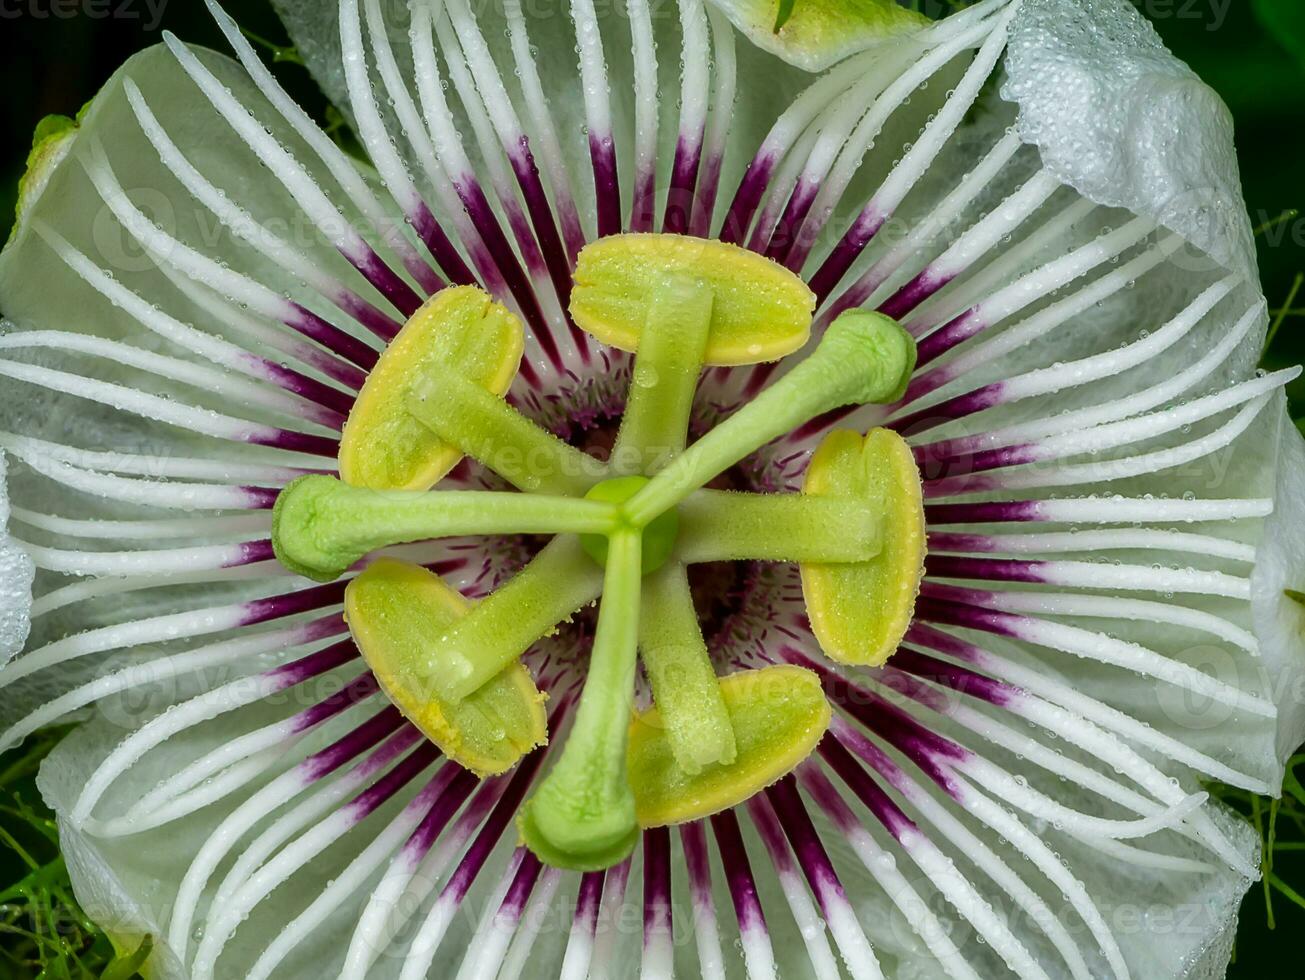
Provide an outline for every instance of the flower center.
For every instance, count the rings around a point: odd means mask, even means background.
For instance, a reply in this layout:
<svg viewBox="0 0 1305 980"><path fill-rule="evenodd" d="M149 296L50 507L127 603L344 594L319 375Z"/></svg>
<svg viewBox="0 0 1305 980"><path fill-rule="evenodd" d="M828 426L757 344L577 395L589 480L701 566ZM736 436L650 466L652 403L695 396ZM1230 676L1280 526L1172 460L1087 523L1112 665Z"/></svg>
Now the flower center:
<svg viewBox="0 0 1305 980"><path fill-rule="evenodd" d="M420 565L374 560L346 588L346 617L362 654L394 704L454 761L482 775L502 772L547 738L541 694L520 659L533 644L601 596L584 685L561 756L522 812L521 833L528 846L549 864L578 869L607 868L630 854L641 828L694 819L740 802L792 769L815 748L831 715L815 673L777 666L717 679L704 639L687 568L708 563L786 561L800 564L813 629L828 654L845 663L882 663L906 629L922 569L924 516L910 449L892 432L835 432L813 457L802 494L760 494L707 488L759 448L823 413L843 406L899 399L915 364L914 342L893 320L875 313L851 312L837 318L807 357L719 425L686 446L690 410L702 368L776 360L806 345L815 300L801 280L774 262L734 246L673 235L625 235L600 240L580 253L570 313L581 329L636 356L626 408L606 462L596 460L536 425L502 400L523 350L523 329L511 313L478 290L462 286L437 293L412 317L371 374L345 427L338 479L308 475L285 488L274 511L274 546L286 567L319 580L334 579L375 551L399 543L466 535L549 535L553 539L511 579L474 607ZM426 491L468 454L522 492ZM655 705L631 720L638 657L642 660Z"/></svg>
<svg viewBox="0 0 1305 980"><path fill-rule="evenodd" d="M641 528L641 574L646 575L662 567L674 551L679 529L678 510L672 508L655 518L645 527ZM626 503L649 483L648 477L635 476L609 478L597 484L585 495L586 499L619 505ZM609 554L609 536L601 534L581 534L580 539L582 547L600 566L606 566Z"/></svg>

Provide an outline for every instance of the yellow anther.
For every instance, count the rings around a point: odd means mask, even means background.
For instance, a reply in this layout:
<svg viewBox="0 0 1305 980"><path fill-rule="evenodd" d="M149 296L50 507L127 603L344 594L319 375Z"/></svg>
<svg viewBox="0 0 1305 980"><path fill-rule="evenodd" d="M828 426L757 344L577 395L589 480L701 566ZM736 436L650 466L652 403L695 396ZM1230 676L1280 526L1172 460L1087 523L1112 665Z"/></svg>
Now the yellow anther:
<svg viewBox="0 0 1305 980"><path fill-rule="evenodd" d="M525 753L547 741L544 699L524 665L514 662L456 706L441 700L428 676L429 666L419 656L424 640L443 633L469 610L468 602L433 573L414 565L383 558L374 563L348 585L345 595L345 615L353 638L384 692L406 718L442 749L448 758L481 776L500 774L515 764Z"/></svg>
<svg viewBox="0 0 1305 980"><path fill-rule="evenodd" d="M863 438L858 433L841 429L828 435L808 464L803 492L811 495L863 499L877 502L883 516L881 553L869 561L844 564L803 564L800 570L808 615L814 633L826 655L839 663L875 666L883 664L896 649L911 621L923 571L926 543L920 475L909 446L898 434L886 429L874 429Z"/></svg>
<svg viewBox="0 0 1305 980"><path fill-rule="evenodd" d="M673 825L705 817L741 803L785 776L810 755L828 728L832 713L816 674L798 667L786 665L743 671L721 679L719 685L733 728L737 752L732 764L707 766L691 775L677 763L672 744L656 707L636 715L630 729L627 766L639 823L644 827Z"/></svg>
<svg viewBox="0 0 1305 980"><path fill-rule="evenodd" d="M499 396L505 394L516 375L524 345L524 327L510 311L477 287L450 287L435 294L411 317L371 371L345 425L339 453L340 478L353 485L377 489L426 490L435 484L457 464L463 454L410 415L406 403L409 391L431 365L450 370Z"/></svg>
<svg viewBox="0 0 1305 980"><path fill-rule="evenodd" d="M704 358L706 365L743 365L777 360L803 347L809 336L815 296L798 276L770 259L743 248L721 242L667 234L628 234L603 238L588 245L579 255L570 310L577 325L603 342L626 351L636 351L654 293L667 275L692 275L712 288L711 325Z"/></svg>

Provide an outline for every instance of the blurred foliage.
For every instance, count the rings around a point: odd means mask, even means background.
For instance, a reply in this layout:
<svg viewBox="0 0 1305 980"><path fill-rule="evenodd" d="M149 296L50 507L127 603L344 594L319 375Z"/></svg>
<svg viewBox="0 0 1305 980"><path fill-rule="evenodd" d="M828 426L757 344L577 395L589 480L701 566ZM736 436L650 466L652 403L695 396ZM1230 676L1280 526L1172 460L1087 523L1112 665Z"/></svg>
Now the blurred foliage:
<svg viewBox="0 0 1305 980"><path fill-rule="evenodd" d="M1305 3L1300 0L1132 0L1150 17L1170 47L1220 93L1234 115L1247 205L1257 232L1262 280L1275 316L1272 337L1265 354L1266 367L1277 368L1305 361L1305 127ZM35 770L61 733L48 732L0 759L0 976L23 980L130 980L149 948L127 951L121 958L76 905L60 854L52 815L42 805L34 783ZM50 3L9 5L21 15L0 22L0 59L5 92L0 102L0 132L7 133L0 156L0 240L5 239L32 133L41 118L81 107L130 53L159 40L159 30L171 30L190 41L225 49L201 2L163 2L159 23L150 23L158 4L121 5L134 17L50 16ZM1272 801L1225 787L1210 787L1211 793L1243 813L1265 841L1265 883L1247 895L1231 978L1256 978L1299 970L1294 942L1305 926L1305 792L1294 773L1305 766L1305 756L1296 758L1284 801ZM226 0L224 5L268 53L285 85L302 105L336 132L344 123L313 85L265 0ZM1305 416L1305 380L1291 391L1295 417ZM21 10L46 11L46 16L22 15Z"/></svg>

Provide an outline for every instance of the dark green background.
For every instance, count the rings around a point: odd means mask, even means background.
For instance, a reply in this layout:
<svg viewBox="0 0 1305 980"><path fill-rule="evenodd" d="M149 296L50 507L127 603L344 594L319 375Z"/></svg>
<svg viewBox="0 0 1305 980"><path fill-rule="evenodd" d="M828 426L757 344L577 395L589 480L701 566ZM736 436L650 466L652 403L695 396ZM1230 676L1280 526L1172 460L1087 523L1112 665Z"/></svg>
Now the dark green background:
<svg viewBox="0 0 1305 980"><path fill-rule="evenodd" d="M1305 205L1305 0L1136 0L1178 55L1191 64L1223 97L1234 113L1247 202L1257 228ZM165 0L156 25L144 0L104 0L88 4L41 0L0 0L0 135L0 241L12 217L15 186L23 168L33 128L46 113L73 114L131 52L158 41L158 31L168 28L189 41L224 47L199 0ZM1299 942L1305 931L1305 911L1276 895L1277 929L1269 932L1262 890L1254 889L1245 903L1233 978L1299 974ZM24 875L24 866L4 838L10 833L37 860L51 860L35 812L19 817L13 807L38 803L31 779L34 759L28 755L0 757L0 914L7 886ZM1283 306L1305 264L1305 216L1288 217L1258 237L1264 290L1275 310ZM43 978L100 976L107 950L70 915L61 928L90 972L51 967ZM1305 361L1305 327L1298 314L1288 313L1265 365L1280 367ZM244 27L265 38L284 42L284 35L264 0L226 0L225 6ZM322 117L327 106L304 70L295 64L283 64L278 73L307 109ZM1284 880L1305 893L1305 858L1296 850L1278 855L1276 872ZM0 952L17 951L24 938L5 927L31 918L0 916ZM0 977L24 978L38 975L0 954ZM1278 823L1283 839L1304 840L1303 828L1285 815ZM1305 416L1305 383L1298 382L1292 392L1295 417ZM1304 289L1293 305L1305 313ZM120 16L100 16L105 7Z"/></svg>

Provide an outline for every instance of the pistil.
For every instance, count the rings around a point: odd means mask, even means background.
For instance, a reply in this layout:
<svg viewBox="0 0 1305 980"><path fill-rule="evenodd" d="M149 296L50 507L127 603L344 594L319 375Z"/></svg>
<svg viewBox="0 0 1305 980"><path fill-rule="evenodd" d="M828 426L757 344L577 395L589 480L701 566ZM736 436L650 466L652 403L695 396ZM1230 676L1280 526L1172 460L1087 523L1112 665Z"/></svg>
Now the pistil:
<svg viewBox="0 0 1305 980"><path fill-rule="evenodd" d="M633 850L639 835L634 796L627 776L626 753L634 689L642 575L641 534L637 528L625 528L612 535L603 586L604 597L584 689L574 724L558 763L524 807L519 822L522 837L533 852L553 865L580 870L600 870L616 864Z"/></svg>

